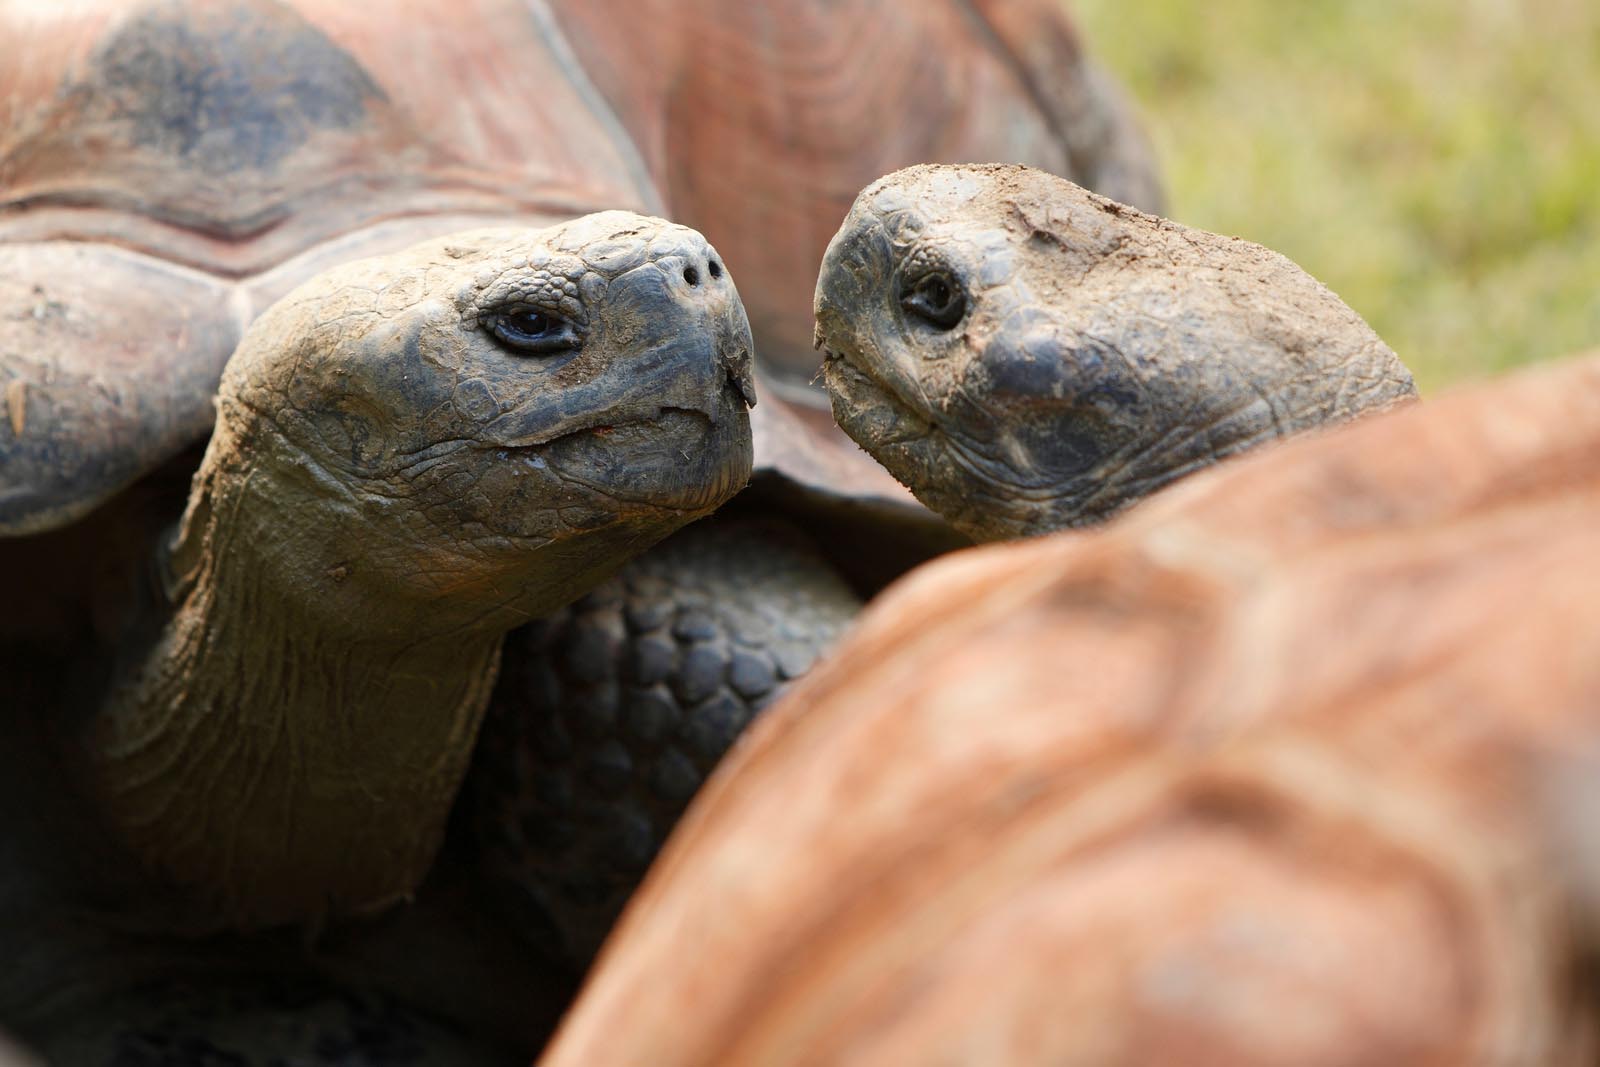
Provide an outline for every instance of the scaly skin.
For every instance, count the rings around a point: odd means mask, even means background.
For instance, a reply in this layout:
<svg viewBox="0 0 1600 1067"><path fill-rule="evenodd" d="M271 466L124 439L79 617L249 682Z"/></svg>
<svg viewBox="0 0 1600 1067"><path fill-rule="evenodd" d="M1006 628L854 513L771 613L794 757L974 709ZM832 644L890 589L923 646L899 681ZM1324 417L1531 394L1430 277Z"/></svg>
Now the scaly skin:
<svg viewBox="0 0 1600 1067"><path fill-rule="evenodd" d="M623 212L608 212L542 231L488 229L336 269L293 292L253 324L222 378L216 429L165 564L170 610L155 640L137 652L88 732L87 776L106 816L143 864L219 909L222 921L240 928L292 923L379 909L411 893L434 857L496 673L501 636L515 624L569 603L629 558L730 497L750 476L750 333L732 281L706 268L714 254L695 231Z"/></svg>
<svg viewBox="0 0 1600 1067"><path fill-rule="evenodd" d="M836 642L862 606L860 600L832 568L816 542L792 524L770 515L734 517L721 513L681 531L566 609L516 631L506 641L505 668L490 705L464 803L471 803L484 867L518 926L582 971L591 963L602 941L692 798L748 725Z"/></svg>
<svg viewBox="0 0 1600 1067"><path fill-rule="evenodd" d="M1004 539L1099 521L1184 474L1260 443L1412 399L1416 391L1409 371L1358 315L1289 260L1257 245L1190 229L1106 199L1050 174L1020 166L918 166L884 177L860 194L825 257L816 292L817 343L829 353L824 374L838 424L931 508L978 541Z"/></svg>

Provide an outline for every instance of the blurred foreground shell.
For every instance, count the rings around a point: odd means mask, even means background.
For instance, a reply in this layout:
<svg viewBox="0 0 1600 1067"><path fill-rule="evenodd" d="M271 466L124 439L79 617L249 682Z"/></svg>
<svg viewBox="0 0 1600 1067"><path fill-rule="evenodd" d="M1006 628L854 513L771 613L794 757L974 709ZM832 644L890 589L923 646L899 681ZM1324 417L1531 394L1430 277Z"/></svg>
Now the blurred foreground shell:
<svg viewBox="0 0 1600 1067"><path fill-rule="evenodd" d="M1582 817L1551 836L1549 768L1594 747L1600 712L1600 357L1567 362L1274 449L1188 481L1102 532L971 551L922 569L873 606L846 647L773 710L697 801L609 945L545 1064L887 1064L1485 1065L1593 1063L1592 1008L1579 997L1573 865L1550 844L1591 845Z"/></svg>

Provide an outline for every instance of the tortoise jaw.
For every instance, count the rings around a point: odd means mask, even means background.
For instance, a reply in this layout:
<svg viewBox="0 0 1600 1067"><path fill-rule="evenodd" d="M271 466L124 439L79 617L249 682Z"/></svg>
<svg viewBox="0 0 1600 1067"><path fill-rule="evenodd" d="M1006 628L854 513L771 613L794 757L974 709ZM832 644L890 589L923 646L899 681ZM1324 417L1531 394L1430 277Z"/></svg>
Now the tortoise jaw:
<svg viewBox="0 0 1600 1067"><path fill-rule="evenodd" d="M888 375L880 373L877 362L863 353L859 332L837 302L835 277L842 272L837 268L829 270L826 265L818 287L815 311L814 347L824 354L820 371L836 422L857 444L882 461L878 448L922 436L937 424L934 413L926 403L919 403ZM830 246L830 258L836 249Z"/></svg>
<svg viewBox="0 0 1600 1067"><path fill-rule="evenodd" d="M662 407L653 416L614 424L598 423L568 433L534 452L526 462L544 462L553 475L626 512L706 512L721 504L749 479L754 453L746 420L716 417L696 408Z"/></svg>
<svg viewBox="0 0 1600 1067"><path fill-rule="evenodd" d="M891 385L862 365L863 361L833 349L825 349L825 360L820 371L837 415L842 404L852 406L871 404L881 404L919 424L922 431L931 428L932 420L921 413Z"/></svg>
<svg viewBox="0 0 1600 1067"><path fill-rule="evenodd" d="M1038 476L1005 452L1004 439L986 442L974 440L960 419L948 423L863 366L863 360L848 348L828 349L823 369L836 423L921 501L974 541L1004 539L1011 529L1031 526L1037 513L1051 513L1058 486L1038 483Z"/></svg>
<svg viewBox="0 0 1600 1067"><path fill-rule="evenodd" d="M478 447L482 450L515 456L532 456L549 447L570 439L589 437L608 437L617 431L644 425L657 424L670 415L692 416L710 424L717 421L713 415L701 409L669 405L664 405L653 410L618 419L597 418L593 422L564 426L553 434L542 436L531 436L512 442L485 442Z"/></svg>

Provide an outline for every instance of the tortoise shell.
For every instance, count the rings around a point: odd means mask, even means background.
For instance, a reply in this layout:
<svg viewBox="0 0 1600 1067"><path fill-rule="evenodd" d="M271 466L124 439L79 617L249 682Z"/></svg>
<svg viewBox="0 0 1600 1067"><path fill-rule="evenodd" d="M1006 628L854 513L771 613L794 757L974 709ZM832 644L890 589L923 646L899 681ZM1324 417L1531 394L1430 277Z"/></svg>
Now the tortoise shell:
<svg viewBox="0 0 1600 1067"><path fill-rule="evenodd" d="M1147 206L1157 197L1146 147L1115 92L1084 59L1058 5L1044 0L898 5L810 2L545 2L407 0L378 19L359 4L267 0L93 0L84 4L0 7L0 30L16 57L0 71L0 534L35 532L72 520L209 429L211 391L245 324L281 294L326 266L484 223L533 225L609 207L669 215L708 234L742 283L772 402L757 416L758 462L815 488L900 502L909 499L884 473L836 434L805 384L819 362L811 350L810 293L824 246L858 189L880 173L914 161L995 158L1035 164Z"/></svg>
<svg viewBox="0 0 1600 1067"><path fill-rule="evenodd" d="M870 606L850 639L771 710L697 798L622 923L545 1061L546 1067L710 1063L1474 1064L1593 1062L1594 1009L1580 993L1575 918L1594 896L1593 757L1600 734L1600 572L1592 565L1600 505L1600 356L1591 356L1270 449L1185 481L1104 530L962 552L920 570Z"/></svg>

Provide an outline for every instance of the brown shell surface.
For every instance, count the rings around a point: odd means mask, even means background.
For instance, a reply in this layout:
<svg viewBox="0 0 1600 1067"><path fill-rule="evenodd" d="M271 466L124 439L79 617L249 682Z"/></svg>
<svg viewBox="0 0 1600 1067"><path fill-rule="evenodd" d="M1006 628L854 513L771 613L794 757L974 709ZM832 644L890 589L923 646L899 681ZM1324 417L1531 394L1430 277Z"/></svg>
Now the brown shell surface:
<svg viewBox="0 0 1600 1067"><path fill-rule="evenodd" d="M610 943L543 1064L742 1064L1508 1065L1594 1062L1592 1015L1574 985L1574 862L1552 844L1552 768L1600 741L1600 358L1590 355L1237 459L1159 495L1104 531L967 551L919 570L872 605L842 650L772 710L698 798Z"/></svg>
<svg viewBox="0 0 1600 1067"><path fill-rule="evenodd" d="M703 231L727 258L739 282L764 358L798 382L815 374L810 296L824 250L860 189L883 174L917 162L1026 162L1147 210L1159 210L1161 196L1148 146L1115 90L1088 61L1063 5L1053 0L993 0L893 3L876 0L716 0L686 4L671 0L589 0L556 4L554 9L584 65L632 135L674 219Z"/></svg>
<svg viewBox="0 0 1600 1067"><path fill-rule="evenodd" d="M245 325L277 297L324 267L482 224L534 226L608 207L668 215L706 232L739 280L764 362L801 397L820 360L811 349L810 295L822 250L858 189L882 173L921 160L1002 159L1032 163L1148 205L1158 196L1146 144L1113 88L1085 63L1064 12L1050 0L874 4L817 0L707 0L686 6L662 0L396 0L381 9L327 0L86 0L68 5L0 4L0 38L12 43L0 68L0 241L13 282L0 293L0 455L20 456L21 476L0 470L0 528L22 533L70 520L89 506L64 470L108 493L210 426L209 388ZM761 436L775 451L760 457L808 485L909 503L899 486L823 421L818 446L795 455L782 428ZM153 339L134 359L100 360L99 350L126 342L129 321ZM58 472L36 500L22 499L24 490L36 470ZM38 307L61 308L61 326L39 339ZM138 306L138 291L158 294L167 311Z"/></svg>

